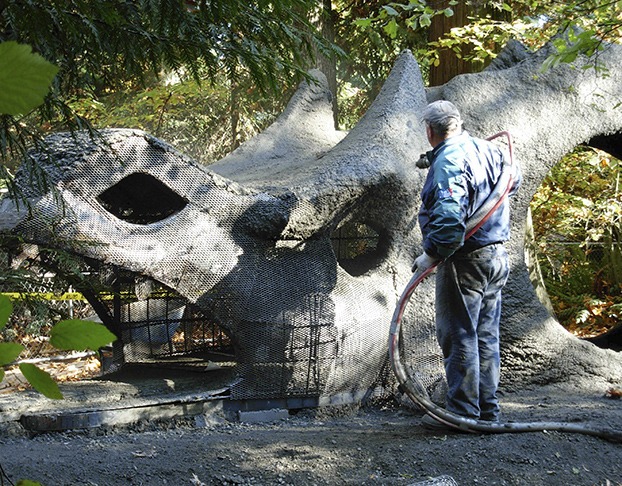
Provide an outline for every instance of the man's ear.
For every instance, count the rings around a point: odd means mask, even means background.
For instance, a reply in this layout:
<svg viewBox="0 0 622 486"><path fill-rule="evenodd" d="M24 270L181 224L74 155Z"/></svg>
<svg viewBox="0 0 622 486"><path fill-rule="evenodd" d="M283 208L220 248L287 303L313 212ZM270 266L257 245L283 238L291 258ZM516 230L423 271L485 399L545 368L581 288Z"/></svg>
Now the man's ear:
<svg viewBox="0 0 622 486"><path fill-rule="evenodd" d="M427 123L426 125L426 133L428 141L432 144L433 136L434 134L431 128Z"/></svg>

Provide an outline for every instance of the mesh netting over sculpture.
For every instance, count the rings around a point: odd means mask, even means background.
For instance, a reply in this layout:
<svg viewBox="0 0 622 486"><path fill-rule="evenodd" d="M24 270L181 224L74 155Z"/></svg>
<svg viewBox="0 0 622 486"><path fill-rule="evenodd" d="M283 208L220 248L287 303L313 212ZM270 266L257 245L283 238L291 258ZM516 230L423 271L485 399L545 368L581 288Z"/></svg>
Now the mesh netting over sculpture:
<svg viewBox="0 0 622 486"><path fill-rule="evenodd" d="M224 330L234 350L237 378L230 389L232 398L314 397L319 404L358 400L367 395L386 370L389 330L396 301L410 278L413 259L421 250L421 236L417 226L417 213L426 172L415 168L420 154L430 149L420 115L429 101L445 98L457 104L472 135L486 137L505 129L513 134L516 161L528 175L512 203L512 233L507 245L512 271L504 292L502 319L503 381L511 382L513 387L562 380L590 387L615 383L622 374L619 358L596 349L566 332L537 299L525 264L524 231L531 196L545 176L563 155L584 142L619 154L622 110L602 109L604 96L613 106L622 95L621 46L611 45L598 54L598 61L609 68L608 76L565 66L542 70L548 49L530 54L511 43L484 72L455 77L446 85L427 90L417 63L408 51L401 54L372 106L348 134L335 129L331 95L323 74L312 72L318 83L302 83L283 114L266 130L208 168L198 165L165 143L137 130L105 130L92 138L87 134L56 134L46 139L45 149L26 160L15 180L31 207L6 197L0 205L0 228L15 231L27 242L65 249L92 261L150 279ZM434 401L443 396L442 364L433 333L434 290L423 286L407 310L403 338L405 363L411 374L423 374L422 384ZM173 305L150 331L167 338L178 319ZM48 175L46 186L33 185L41 171ZM360 248L360 253L341 255L344 247Z"/></svg>
<svg viewBox="0 0 622 486"><path fill-rule="evenodd" d="M49 245L58 242L91 259L108 262L140 275L146 275L172 289L225 331L231 340L240 378L231 389L233 398L259 398L301 396L332 396L341 392L361 393L373 383L386 356L377 343L385 339L384 327L375 325L385 317L374 310L374 305L353 298L363 290L354 277L339 269L328 232L321 232L308 239L266 237L257 218L271 217L269 203L285 214L275 215L282 220L298 206L311 204L247 191L204 170L158 140L136 131L105 131L106 144L86 136L54 135L47 140L48 152L35 155L38 163L58 185L64 208L54 205L53 196L31 193L30 197L42 197L36 207L39 219L24 222L20 230L35 242L45 235ZM126 297L120 305L125 361L134 361L166 354L176 349L174 339L188 304L173 296L161 299ZM49 221L55 221L53 234L50 230ZM336 312L337 306L348 311Z"/></svg>

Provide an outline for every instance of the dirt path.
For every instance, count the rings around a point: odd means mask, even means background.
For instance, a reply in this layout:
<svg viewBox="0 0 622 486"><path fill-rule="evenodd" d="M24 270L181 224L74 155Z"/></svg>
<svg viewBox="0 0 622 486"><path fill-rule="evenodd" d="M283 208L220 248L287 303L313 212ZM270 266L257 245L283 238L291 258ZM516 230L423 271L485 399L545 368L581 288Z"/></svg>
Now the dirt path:
<svg viewBox="0 0 622 486"><path fill-rule="evenodd" d="M14 483L20 478L36 479L46 485L258 485L409 485L448 474L460 485L600 485L622 486L622 445L585 435L544 432L519 434L475 435L433 433L421 428L417 412L385 402L355 410L326 409L319 411L304 410L276 422L253 424L227 421L219 415L157 423L145 421L126 427L27 436L16 426L8 428L0 440L0 459L3 469ZM505 396L505 410L517 418L525 417L581 420L581 416L599 420L610 417L610 425L622 430L621 402L600 397L585 397L579 402L565 390L552 389L530 396Z"/></svg>

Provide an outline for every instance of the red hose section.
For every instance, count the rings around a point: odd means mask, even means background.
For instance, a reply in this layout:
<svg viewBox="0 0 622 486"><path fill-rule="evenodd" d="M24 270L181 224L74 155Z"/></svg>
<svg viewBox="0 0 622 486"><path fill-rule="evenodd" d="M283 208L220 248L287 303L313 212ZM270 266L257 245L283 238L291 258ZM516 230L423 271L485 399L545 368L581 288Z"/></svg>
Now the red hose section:
<svg viewBox="0 0 622 486"><path fill-rule="evenodd" d="M480 229L483 225L501 205L508 194L511 190L514 182L514 178L510 176L507 186L505 190L496 203L486 215L465 235L465 241ZM513 149L511 135L508 131L502 131L485 139L491 141L502 136L506 136L508 143L508 147L510 166L514 164L513 157Z"/></svg>

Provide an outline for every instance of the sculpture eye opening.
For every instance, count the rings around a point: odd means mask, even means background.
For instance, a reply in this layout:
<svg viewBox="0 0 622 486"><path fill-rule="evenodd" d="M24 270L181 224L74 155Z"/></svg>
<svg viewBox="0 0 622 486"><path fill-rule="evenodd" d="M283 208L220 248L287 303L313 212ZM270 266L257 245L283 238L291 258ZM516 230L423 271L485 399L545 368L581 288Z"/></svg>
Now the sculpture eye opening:
<svg viewBox="0 0 622 486"><path fill-rule="evenodd" d="M622 203L618 195L619 176L622 157L622 131L615 134L594 137L585 144L576 147L553 166L533 196L527 218L525 256L536 295L544 306L567 331L602 348L622 351L622 326L618 317L621 304L620 293L622 286L622 235L620 231L619 212Z"/></svg>
<svg viewBox="0 0 622 486"><path fill-rule="evenodd" d="M382 257L381 243L382 239L378 231L367 224L359 221L342 221L337 228L331 235L331 244L338 263L346 272L353 276L358 276L362 275L376 266Z"/></svg>
<svg viewBox="0 0 622 486"><path fill-rule="evenodd" d="M163 183L149 174L136 172L126 177L100 194L97 198L98 202L109 212L118 218L129 223L145 225L160 221L180 211L187 205L187 201Z"/></svg>

